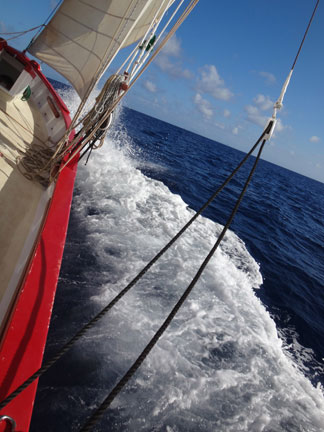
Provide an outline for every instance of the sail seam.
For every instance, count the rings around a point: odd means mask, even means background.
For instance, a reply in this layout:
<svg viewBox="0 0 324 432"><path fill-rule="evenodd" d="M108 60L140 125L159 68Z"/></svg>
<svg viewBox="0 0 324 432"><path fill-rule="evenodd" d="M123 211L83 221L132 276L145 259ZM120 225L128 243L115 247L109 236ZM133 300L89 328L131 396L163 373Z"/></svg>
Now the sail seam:
<svg viewBox="0 0 324 432"><path fill-rule="evenodd" d="M106 11L94 6L93 4L90 4L84 1L80 0L79 1L79 3L81 3L89 7L102 13L107 16L110 16L116 18L122 19L123 17L124 16L114 15L116 14L107 13ZM135 19L129 19L129 21L135 21Z"/></svg>
<svg viewBox="0 0 324 432"><path fill-rule="evenodd" d="M70 15L66 14L63 12L61 12L61 16L62 15L74 22L80 25L80 27L82 27L91 31L93 30L92 28L86 25L80 21L74 18ZM101 36L109 37L107 34L102 32L98 30L96 30L96 34L103 35ZM104 14L107 16L112 16L113 18L113 15L109 14ZM61 31L57 29L58 33L61 33ZM128 20L127 18L127 21L136 21L134 20ZM50 27L54 28L53 26L49 26L50 29ZM74 42L74 38L69 40L73 40ZM119 18L121 18L120 16Z"/></svg>
<svg viewBox="0 0 324 432"><path fill-rule="evenodd" d="M84 86L85 84L85 80L81 72L76 67L68 58L63 55L57 50L51 46L50 46L44 42L42 43L45 45L51 50L55 53L59 54L60 56L60 57L64 58L65 61L72 67L74 71L76 71L79 76L80 76Z"/></svg>

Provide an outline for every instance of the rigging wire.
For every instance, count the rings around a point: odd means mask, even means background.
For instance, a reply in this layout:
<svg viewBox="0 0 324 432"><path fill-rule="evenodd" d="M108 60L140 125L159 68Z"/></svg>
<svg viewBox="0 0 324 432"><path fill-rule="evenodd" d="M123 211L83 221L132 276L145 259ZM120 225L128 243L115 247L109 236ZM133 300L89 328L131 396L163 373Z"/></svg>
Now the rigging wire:
<svg viewBox="0 0 324 432"><path fill-rule="evenodd" d="M67 129L64 135L59 142L57 146L57 150L55 155L60 154L62 150L66 147L69 141L70 133L82 123L82 120L77 122L79 118L92 91L102 75L106 70L112 60L108 54L112 52L112 47L109 43L102 59L104 62L99 64L94 75L92 76L92 80L85 93L72 119L71 123ZM121 20L116 29L112 40L114 43L113 47L117 46L121 47L127 39L128 33L124 37L122 41L118 40L122 37L126 24L126 20ZM133 0L128 6L127 11L130 11L129 19L133 19L132 16L136 10L139 4L139 0ZM65 153L63 152L61 156L61 161L67 152L65 148ZM73 158L77 155L81 149L73 153ZM108 116L112 111L115 106L109 111ZM61 169L67 165L66 162ZM70 157L69 161L72 159Z"/></svg>
<svg viewBox="0 0 324 432"><path fill-rule="evenodd" d="M283 86L279 97L274 106L272 118L276 121L276 117L277 111L281 109L283 105L282 106L283 99L285 94L295 67L297 61L305 40L312 22L320 0L317 0L316 4L313 10L313 12L310 18L306 29L303 36L302 40L300 44L296 55L292 66L289 73Z"/></svg>
<svg viewBox="0 0 324 432"><path fill-rule="evenodd" d="M269 131L271 126L268 126L263 132L260 137L251 149L223 183L205 203L172 239L155 256L135 277L120 293L116 296L93 318L83 327L50 359L3 400L0 404L0 410L10 402L31 384L35 380L45 373L78 341L83 337L86 332L90 329L117 304L122 297L132 288L159 259L178 239L210 204L229 182L248 159L264 137Z"/></svg>
<svg viewBox="0 0 324 432"><path fill-rule="evenodd" d="M168 316L139 356L102 403L95 411L88 421L80 430L80 432L88 432L92 430L94 426L100 419L104 413L116 397L134 375L160 338L167 329L175 316L195 286L210 260L213 256L231 224L241 202L244 196L259 161L264 145L267 140L263 139L255 161L243 188L239 197L225 225L216 242L208 254L189 285L180 298Z"/></svg>
<svg viewBox="0 0 324 432"><path fill-rule="evenodd" d="M305 32L301 43L300 44L299 48L293 63L291 70L293 70L295 66L302 48L307 35L312 22L316 12L320 0L317 0L317 1L312 14Z"/></svg>
<svg viewBox="0 0 324 432"><path fill-rule="evenodd" d="M90 134L88 138L90 140L97 130L101 125L109 116L121 100L127 93L158 54L167 42L169 40L195 7L199 0L190 0L190 2L181 15L160 44L134 79L129 85L127 90L125 90L106 112ZM59 158L61 160L65 155L69 154L68 159L64 161L57 173L51 180L54 181L59 174L82 149L74 139L72 144L66 146L66 138L70 135L71 129L71 125L58 145L58 149L54 156ZM73 125L76 128L83 120ZM74 120L77 116L77 112L74 117ZM60 151L64 148L64 151ZM79 105L78 111L80 109Z"/></svg>
<svg viewBox="0 0 324 432"><path fill-rule="evenodd" d="M277 110L281 109L284 96L288 86L292 73L301 50L309 29L319 3L319 0L317 2L301 43L296 56L291 70L282 88L280 96L274 106L272 118L268 122L263 134L264 138L261 145L256 159L245 184L237 201L233 210L216 242L205 259L195 276L183 294L166 319L150 341L132 365L111 391L107 397L95 411L81 430L79 432L88 432L92 430L95 425L100 419L116 397L136 372L168 327L186 299L189 295L206 267L208 263L213 256L230 225L237 211L257 166L265 144L267 140L271 138L273 132L275 127Z"/></svg>
<svg viewBox="0 0 324 432"><path fill-rule="evenodd" d="M63 0L59 0L56 5L52 10L46 19L44 23L40 26L38 27L46 27L46 26L59 7L62 4ZM41 29L39 29L35 34L26 47L23 51L24 54L29 48L34 41L40 33L41 31Z"/></svg>
<svg viewBox="0 0 324 432"><path fill-rule="evenodd" d="M219 237L192 281L165 321L135 362L124 376L106 398L103 403L89 420L82 430L82 432L88 432L103 414L106 409L136 371L167 328L173 318L192 290L220 243L231 223L235 215L255 170L266 141L270 139L274 129L276 120L276 111L281 108L284 95L286 91L293 70L319 3L319 0L317 2L302 41L300 45L290 73L284 84L279 98L274 107L274 112L272 117L268 122L262 134L250 151L242 160L236 168L210 198L190 220L170 241L118 295L104 308L69 341L64 346L57 354L38 370L0 403L0 410L4 407L26 388L36 379L44 373L71 348L74 343L76 342L128 292L152 266L171 246L186 230L227 184L246 161L257 147L262 140L258 154L247 180L231 214ZM154 58L156 53L149 60L141 72L132 83L133 84ZM198 0L192 2L192 4L196 4ZM180 26L180 18L178 22Z"/></svg>
<svg viewBox="0 0 324 432"><path fill-rule="evenodd" d="M8 42L8 40L12 40L20 37L27 33L40 28L44 26L44 24L42 24L37 26L36 26L29 29L15 32L0 32L1 35L13 35L13 36L6 39Z"/></svg>

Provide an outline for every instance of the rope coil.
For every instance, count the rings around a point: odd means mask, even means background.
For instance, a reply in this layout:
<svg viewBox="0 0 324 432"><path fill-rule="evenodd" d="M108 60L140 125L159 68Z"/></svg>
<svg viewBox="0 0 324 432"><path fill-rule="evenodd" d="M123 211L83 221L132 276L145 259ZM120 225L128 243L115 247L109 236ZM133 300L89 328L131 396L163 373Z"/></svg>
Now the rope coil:
<svg viewBox="0 0 324 432"><path fill-rule="evenodd" d="M139 72L137 70L133 72L137 74L132 81L123 92L121 92L112 105L103 115L102 117L95 126L93 131L91 132L92 136L96 133L97 129L106 121L117 105L155 58L168 41L175 33L176 31L188 16L198 2L200 0L190 0L190 2L176 22L153 53L151 50L146 55L152 53L150 57ZM60 154L60 160L62 160L64 156L69 155L65 163L61 166L56 175L51 178L51 181L54 181L62 170L78 155L83 146L80 147L74 140L72 144L67 145L68 138L71 132L72 128L76 128L84 121L82 120L75 124L77 118L80 114L83 107L86 101L82 101L72 121L71 125L59 143L55 157ZM165 28L161 31L164 32ZM181 4L183 0L179 3Z"/></svg>

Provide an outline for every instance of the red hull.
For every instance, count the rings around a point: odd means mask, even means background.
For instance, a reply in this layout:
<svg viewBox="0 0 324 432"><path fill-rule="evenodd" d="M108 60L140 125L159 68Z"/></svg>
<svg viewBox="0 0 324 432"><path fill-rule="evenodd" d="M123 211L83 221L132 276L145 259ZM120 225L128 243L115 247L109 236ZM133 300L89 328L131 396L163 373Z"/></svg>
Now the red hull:
<svg viewBox="0 0 324 432"><path fill-rule="evenodd" d="M67 231L74 184L77 168L77 163L72 161L61 173L58 179L43 229L39 237L35 252L28 269L6 332L1 344L0 359L0 400L2 400L15 389L41 366L54 300ZM28 431L30 423L37 385L37 381L35 381L0 412L0 415L6 415L12 417L17 423L17 431L23 432ZM31 61L22 54L17 52L22 60L32 67L33 73L37 73L48 88L59 106L67 126L71 123L68 110L51 85L40 71L36 62ZM12 429L5 426L5 422L0 423L0 432ZM9 50L16 51L9 47L5 48Z"/></svg>

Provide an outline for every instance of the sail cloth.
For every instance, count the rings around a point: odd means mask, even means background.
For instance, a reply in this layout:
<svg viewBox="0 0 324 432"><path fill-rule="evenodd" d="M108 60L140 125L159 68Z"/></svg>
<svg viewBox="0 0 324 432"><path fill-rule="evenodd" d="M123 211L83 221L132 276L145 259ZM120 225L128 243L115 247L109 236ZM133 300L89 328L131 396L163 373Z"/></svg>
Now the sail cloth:
<svg viewBox="0 0 324 432"><path fill-rule="evenodd" d="M155 16L159 17L163 14L173 1L167 0L65 0L52 19L28 49L30 53L53 68L67 79L77 91L81 99L88 94L88 90L92 88L110 64L120 49L130 45L144 36Z"/></svg>

